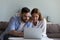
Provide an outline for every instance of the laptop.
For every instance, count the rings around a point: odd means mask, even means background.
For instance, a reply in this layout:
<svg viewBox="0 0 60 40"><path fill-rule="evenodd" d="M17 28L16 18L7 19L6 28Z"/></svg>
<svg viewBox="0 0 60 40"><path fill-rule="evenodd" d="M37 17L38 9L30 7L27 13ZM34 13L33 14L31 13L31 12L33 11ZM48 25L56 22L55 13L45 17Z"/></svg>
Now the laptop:
<svg viewBox="0 0 60 40"><path fill-rule="evenodd" d="M24 28L24 38L27 39L41 39L42 37L42 30L39 28Z"/></svg>

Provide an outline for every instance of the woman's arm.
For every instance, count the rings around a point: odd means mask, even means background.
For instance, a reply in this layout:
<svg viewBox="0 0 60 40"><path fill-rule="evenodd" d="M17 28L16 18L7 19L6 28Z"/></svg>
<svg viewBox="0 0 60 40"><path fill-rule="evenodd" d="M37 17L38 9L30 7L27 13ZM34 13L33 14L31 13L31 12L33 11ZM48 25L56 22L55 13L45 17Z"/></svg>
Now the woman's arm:
<svg viewBox="0 0 60 40"><path fill-rule="evenodd" d="M42 23L42 26L41 27L43 35L47 36L46 35L46 33L47 23L45 17Z"/></svg>

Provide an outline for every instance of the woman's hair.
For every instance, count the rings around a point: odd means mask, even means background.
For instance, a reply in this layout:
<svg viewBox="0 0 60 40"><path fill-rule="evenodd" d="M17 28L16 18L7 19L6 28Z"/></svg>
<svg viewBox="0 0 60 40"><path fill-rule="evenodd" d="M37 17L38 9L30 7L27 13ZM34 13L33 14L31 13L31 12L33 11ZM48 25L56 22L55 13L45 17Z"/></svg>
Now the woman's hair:
<svg viewBox="0 0 60 40"><path fill-rule="evenodd" d="M39 15L39 20L38 18L39 21L43 20L43 18L40 11L38 10L40 9L35 8L33 10L32 8L31 15L35 13Z"/></svg>

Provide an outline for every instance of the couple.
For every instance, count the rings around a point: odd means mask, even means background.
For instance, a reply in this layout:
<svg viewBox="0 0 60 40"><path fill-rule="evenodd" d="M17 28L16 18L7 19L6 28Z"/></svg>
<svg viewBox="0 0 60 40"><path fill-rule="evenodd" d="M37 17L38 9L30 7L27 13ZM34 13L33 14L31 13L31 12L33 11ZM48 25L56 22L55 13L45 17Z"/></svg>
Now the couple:
<svg viewBox="0 0 60 40"><path fill-rule="evenodd" d="M3 36L3 40L8 40L9 37L23 37L24 36L23 29L25 27L29 28L30 27L34 27L42 29L42 35L45 36L46 36L46 21L42 16L40 11L38 11L40 10L36 8L32 9L31 14L30 13L30 9L26 7L23 7L21 10L20 16L15 16L10 19L9 25L5 32L3 33L4 35Z"/></svg>

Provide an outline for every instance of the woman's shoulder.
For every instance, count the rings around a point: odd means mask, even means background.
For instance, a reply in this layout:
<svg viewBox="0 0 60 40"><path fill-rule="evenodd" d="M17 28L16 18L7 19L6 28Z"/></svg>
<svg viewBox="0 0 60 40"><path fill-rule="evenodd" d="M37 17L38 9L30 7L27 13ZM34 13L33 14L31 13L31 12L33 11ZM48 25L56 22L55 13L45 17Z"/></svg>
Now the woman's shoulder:
<svg viewBox="0 0 60 40"><path fill-rule="evenodd" d="M42 22L44 23L47 23L46 19L44 17Z"/></svg>
<svg viewBox="0 0 60 40"><path fill-rule="evenodd" d="M43 18L43 21L46 21L46 18Z"/></svg>
<svg viewBox="0 0 60 40"><path fill-rule="evenodd" d="M45 22L46 23L47 22L45 18L42 18L44 19L38 22L42 23Z"/></svg>

